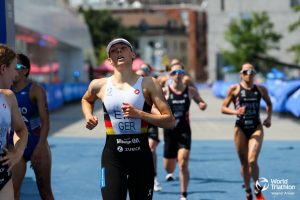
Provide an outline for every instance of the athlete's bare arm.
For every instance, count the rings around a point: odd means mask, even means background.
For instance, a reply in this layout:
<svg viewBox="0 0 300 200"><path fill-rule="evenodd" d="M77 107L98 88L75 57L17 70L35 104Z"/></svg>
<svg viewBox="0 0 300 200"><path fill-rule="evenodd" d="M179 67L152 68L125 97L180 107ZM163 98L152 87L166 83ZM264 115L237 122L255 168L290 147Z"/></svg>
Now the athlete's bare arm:
<svg viewBox="0 0 300 200"><path fill-rule="evenodd" d="M182 82L186 85L194 87L196 90L197 88L195 84L194 81L193 82L189 75L185 74L183 77Z"/></svg>
<svg viewBox="0 0 300 200"><path fill-rule="evenodd" d="M272 108L272 103L268 94L268 90L263 86L258 86L258 88L261 94L263 99L266 103L266 107L267 117L263 122L263 125L267 126L265 127L270 127L271 125Z"/></svg>
<svg viewBox="0 0 300 200"><path fill-rule="evenodd" d="M158 111L159 111L160 115L148 113L141 110L134 109L131 105L127 104L122 106L124 117L137 117L142 119L156 126L164 128L173 128L175 125L175 118L174 118L170 109L164 97L162 92L161 87L155 79L156 78L150 77L144 77L143 82L143 90L145 98L145 101L150 105L154 104Z"/></svg>
<svg viewBox="0 0 300 200"><path fill-rule="evenodd" d="M90 129L91 130L98 124L98 120L96 116L93 115L94 104L97 99L103 100L102 99L103 95L103 91L102 89L106 83L106 79L104 78L100 78L102 79L94 79L90 84L87 91L86 92L82 98L81 105L82 103L82 109L84 116L86 120L86 128Z"/></svg>
<svg viewBox="0 0 300 200"><path fill-rule="evenodd" d="M49 119L49 114L47 100L46 93L44 89L42 87L35 83L34 82L30 91L30 98L32 102L36 104L38 108L38 112L40 117L41 123L41 127L40 138L39 143L44 144L47 140L48 135L49 131L50 124Z"/></svg>
<svg viewBox="0 0 300 200"><path fill-rule="evenodd" d="M5 94L8 102L11 108L11 120L12 127L15 132L20 139L16 142L14 149L11 151L7 151L9 150L5 149L6 155L1 159L4 161L3 165L8 165L9 169L7 170L11 171L14 165L19 162L23 155L24 150L27 144L28 136L27 129L24 122L21 114L19 111L17 101L15 96L12 91L8 90L3 90L3 94Z"/></svg>
<svg viewBox="0 0 300 200"><path fill-rule="evenodd" d="M48 148L47 141L50 125L49 118L49 114L47 100L45 91L42 87L35 83L34 82L30 90L30 98L31 102L37 105L39 115L41 122L41 129L40 134L39 141L33 152L31 157L31 161L33 166L37 165L42 158L43 160L44 153L48 151L44 148Z"/></svg>
<svg viewBox="0 0 300 200"><path fill-rule="evenodd" d="M233 99L238 92L239 88L239 86L237 85L231 85L227 92L227 94L224 100L221 108L221 112L224 114L235 115L243 115L245 112L245 107L241 107L236 110L231 108L229 108L230 103L234 100Z"/></svg>
<svg viewBox="0 0 300 200"><path fill-rule="evenodd" d="M191 86L187 86L189 87L189 92L190 98L194 100L197 104L201 110L205 110L207 108L207 104L206 103L201 97L198 91L195 87Z"/></svg>

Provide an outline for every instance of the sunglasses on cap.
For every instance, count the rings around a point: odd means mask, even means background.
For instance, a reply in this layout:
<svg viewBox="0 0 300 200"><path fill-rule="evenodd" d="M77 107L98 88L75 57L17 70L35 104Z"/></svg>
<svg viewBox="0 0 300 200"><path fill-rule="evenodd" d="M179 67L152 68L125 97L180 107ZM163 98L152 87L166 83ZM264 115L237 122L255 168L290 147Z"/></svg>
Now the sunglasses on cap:
<svg viewBox="0 0 300 200"><path fill-rule="evenodd" d="M240 72L244 75L255 75L256 73L257 72L253 69L246 69L248 70L243 70Z"/></svg>
<svg viewBox="0 0 300 200"><path fill-rule="evenodd" d="M179 70L174 70L170 72L171 77L172 76L177 75L175 74L181 75L185 74L185 70L181 69L177 69Z"/></svg>
<svg viewBox="0 0 300 200"><path fill-rule="evenodd" d="M18 70L23 69L27 69L27 67L21 64L16 64L16 69Z"/></svg>

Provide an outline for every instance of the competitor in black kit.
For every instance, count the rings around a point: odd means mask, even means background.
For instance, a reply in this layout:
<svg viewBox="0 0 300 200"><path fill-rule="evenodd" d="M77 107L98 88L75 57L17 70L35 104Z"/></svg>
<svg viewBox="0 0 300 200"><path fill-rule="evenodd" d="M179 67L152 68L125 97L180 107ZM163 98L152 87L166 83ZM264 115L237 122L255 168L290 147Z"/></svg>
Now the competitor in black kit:
<svg viewBox="0 0 300 200"><path fill-rule="evenodd" d="M234 140L236 148L241 164L241 174L243 178L246 191L246 200L252 200L253 198L250 183L251 177L255 183L259 177L258 157L262 145L264 132L263 131L263 125L270 128L271 124L272 104L266 88L265 87L254 84L254 77L256 73L254 68L251 64L247 63L242 66L242 70L240 72L241 80L240 84L231 86L224 101L221 110L225 114L237 115L234 131ZM260 115L260 101L262 97L267 105L267 117L261 124ZM265 200L259 188L254 185L254 191L256 196L256 200ZM235 109L229 108L230 102L234 102Z"/></svg>
<svg viewBox="0 0 300 200"><path fill-rule="evenodd" d="M92 80L88 89L82 99L82 108L86 121L86 128L93 129L98 123L97 117L93 115L93 106L97 98L103 102L104 119L106 128L106 143L102 153L101 170L101 176L100 180L102 196L104 200L126 200L128 190L130 200L151 200L153 195L154 167L151 153L148 142L147 128L148 123L165 128L172 128L175 124L175 120L167 103L162 94L161 87L153 77L142 77L136 74L132 69L132 63L135 56L132 45L126 40L122 38L111 40L107 47L107 52L110 61L114 68L114 73L111 77ZM153 104L158 109L160 114L151 114L150 110Z"/></svg>
<svg viewBox="0 0 300 200"><path fill-rule="evenodd" d="M187 200L187 191L189 179L189 171L188 167L190 151L191 147L191 131L189 119L189 113L190 103L192 99L195 101L201 110L206 110L207 105L204 101L200 96L196 88L192 86L188 85L183 82L183 79L185 72L181 63L171 65L170 78L172 79L171 84L166 84L163 90L168 103L176 120L176 126L171 129L164 129L164 166L168 174L167 173L166 179L169 180L175 179L173 177L173 173L176 167L176 164L178 161L179 167L180 189L181 193L180 200Z"/></svg>

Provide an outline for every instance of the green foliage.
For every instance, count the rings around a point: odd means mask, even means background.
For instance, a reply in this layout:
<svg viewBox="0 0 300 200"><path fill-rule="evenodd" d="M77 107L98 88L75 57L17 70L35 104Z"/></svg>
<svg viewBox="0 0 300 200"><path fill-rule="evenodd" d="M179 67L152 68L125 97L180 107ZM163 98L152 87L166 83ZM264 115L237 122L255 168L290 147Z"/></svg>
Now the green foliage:
<svg viewBox="0 0 300 200"><path fill-rule="evenodd" d="M82 13L87 24L92 38L93 45L95 49L96 56L98 64L102 63L107 57L106 52L106 46L111 40L115 38L122 37L134 43L134 37L133 33L130 29L123 26L118 19L114 19L109 11L94 10L90 9L86 10L80 9L79 12Z"/></svg>
<svg viewBox="0 0 300 200"><path fill-rule="evenodd" d="M287 50L293 52L295 56L294 57L294 62L296 63L300 63L300 44L295 44L293 45ZM296 30L296 29L300 27L300 16L299 19L293 23L289 25L289 30L292 32ZM295 12L299 12L300 14L300 6L296 6L293 8Z"/></svg>
<svg viewBox="0 0 300 200"><path fill-rule="evenodd" d="M240 66L246 62L250 62L256 66L259 66L261 71L267 70L266 60L265 62L257 58L259 56L266 56L268 51L272 49L279 49L278 43L282 36L278 33L274 32L273 28L273 24L270 20L266 12L256 13L255 11L249 18L233 19L231 23L229 24L228 29L225 33L225 40L229 42L232 46L232 51L226 50L223 51L223 55L226 61L230 64L234 65L236 71L240 71Z"/></svg>

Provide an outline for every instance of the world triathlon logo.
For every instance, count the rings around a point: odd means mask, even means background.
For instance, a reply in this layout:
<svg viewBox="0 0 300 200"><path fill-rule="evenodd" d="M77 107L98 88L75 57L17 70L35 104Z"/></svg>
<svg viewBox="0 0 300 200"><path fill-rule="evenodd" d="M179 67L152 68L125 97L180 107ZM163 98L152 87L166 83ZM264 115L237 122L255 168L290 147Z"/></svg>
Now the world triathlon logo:
<svg viewBox="0 0 300 200"><path fill-rule="evenodd" d="M268 189L269 187L269 183L268 179L267 179L263 177L259 178L256 182L256 187L260 189L262 191L264 191Z"/></svg>

